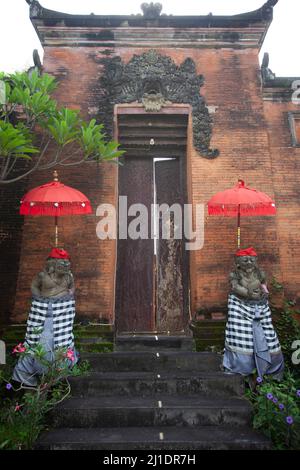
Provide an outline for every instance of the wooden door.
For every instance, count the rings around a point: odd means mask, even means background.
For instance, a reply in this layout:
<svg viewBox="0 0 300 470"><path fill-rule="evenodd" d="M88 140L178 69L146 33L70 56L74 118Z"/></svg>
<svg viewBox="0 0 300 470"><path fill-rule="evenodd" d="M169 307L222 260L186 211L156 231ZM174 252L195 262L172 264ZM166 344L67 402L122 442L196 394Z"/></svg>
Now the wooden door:
<svg viewBox="0 0 300 470"><path fill-rule="evenodd" d="M177 210L181 209L181 218L180 211L175 214L171 210L168 217L164 218L160 213L160 235L157 243L156 266L156 327L159 332L179 332L185 329L185 279L187 272L185 261L184 226L183 222L184 188L184 175L182 171L182 160L178 157L164 160L155 160L155 180L156 200L158 205L166 204L171 208L172 205L177 205ZM170 239L163 239L163 228L164 224L170 226ZM181 239L176 238L176 231L178 228L182 235Z"/></svg>
<svg viewBox="0 0 300 470"><path fill-rule="evenodd" d="M155 203L179 204L183 205L186 201L186 186L185 181L187 116L178 115L143 114L145 115L125 115L119 116L118 128L121 147L127 151L123 159L123 165L119 167L119 196L127 196L128 207L135 203L144 204L148 211L148 239L118 239L117 246L116 292L115 313L117 334L140 332L180 332L187 329L188 321L188 258L185 253L183 240L161 240L157 243L151 237L151 204ZM128 226L132 218L128 217Z"/></svg>
<svg viewBox="0 0 300 470"><path fill-rule="evenodd" d="M116 290L116 326L118 332L127 332L150 331L155 330L153 304L153 242L149 236L148 239L132 239L128 237L127 239L118 239L117 246L117 267ZM124 159L124 164L119 169L119 196L127 196L128 209L134 203L144 204L148 211L148 227L151 228L151 206L153 195L153 171L151 159L143 158L133 158L129 156ZM128 217L128 226L135 217Z"/></svg>

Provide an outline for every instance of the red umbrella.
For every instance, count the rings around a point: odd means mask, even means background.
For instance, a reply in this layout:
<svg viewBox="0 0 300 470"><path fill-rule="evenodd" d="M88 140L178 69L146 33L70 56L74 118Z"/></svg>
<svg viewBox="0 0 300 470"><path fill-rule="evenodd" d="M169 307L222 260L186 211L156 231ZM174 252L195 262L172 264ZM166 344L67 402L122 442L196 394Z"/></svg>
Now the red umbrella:
<svg viewBox="0 0 300 470"><path fill-rule="evenodd" d="M55 246L58 247L58 217L68 215L75 215L88 214L92 213L92 210L90 202L84 194L73 188L63 184L58 181L58 174L55 170L54 175L54 181L35 188L29 191L21 200L20 215L43 216L51 216L55 217Z"/></svg>
<svg viewBox="0 0 300 470"><path fill-rule="evenodd" d="M243 180L239 180L237 185L230 189L218 193L211 198L208 203L208 215L220 215L229 217L233 217L237 216L238 222L238 229L237 234L238 248L240 248L240 216L259 216L276 215L276 210L275 203L269 196L264 193L252 188L246 187Z"/></svg>

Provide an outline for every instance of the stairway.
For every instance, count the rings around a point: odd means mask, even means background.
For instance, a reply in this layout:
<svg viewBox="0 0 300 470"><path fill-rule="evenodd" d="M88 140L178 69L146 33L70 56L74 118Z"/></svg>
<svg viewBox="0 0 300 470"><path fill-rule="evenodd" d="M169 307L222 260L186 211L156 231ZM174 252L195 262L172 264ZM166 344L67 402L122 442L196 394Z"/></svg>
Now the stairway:
<svg viewBox="0 0 300 470"><path fill-rule="evenodd" d="M223 449L270 449L270 442L250 428L251 406L243 397L243 381L239 376L225 374L220 370L221 356L215 353L203 352L199 353L190 351L192 343L189 338L169 337L120 337L116 344L117 352L104 354L87 354L83 357L91 362L92 373L88 376L70 378L73 397L65 401L55 409L50 417L51 430L42 434L37 442L36 449L99 450L178 450Z"/></svg>

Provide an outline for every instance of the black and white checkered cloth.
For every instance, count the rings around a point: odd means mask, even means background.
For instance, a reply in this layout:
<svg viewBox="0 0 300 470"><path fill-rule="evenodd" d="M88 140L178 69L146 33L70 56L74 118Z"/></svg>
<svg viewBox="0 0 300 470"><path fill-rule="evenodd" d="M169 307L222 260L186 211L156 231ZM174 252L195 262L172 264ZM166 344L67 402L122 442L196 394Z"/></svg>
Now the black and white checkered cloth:
<svg viewBox="0 0 300 470"><path fill-rule="evenodd" d="M32 346L36 346L38 343L44 327L46 316L53 316L53 326L54 348L74 348L74 343L73 326L75 315L75 300L73 296L68 296L68 297L53 299L33 297L31 307L27 323L27 328L25 340L25 344Z"/></svg>
<svg viewBox="0 0 300 470"><path fill-rule="evenodd" d="M254 328L254 323L259 322L264 334L270 353L276 353L281 350L277 335L272 324L271 312L267 300L261 304L252 304L242 300L230 293L228 301L228 318L226 327L225 346L232 351L249 354L254 352L253 338Z"/></svg>

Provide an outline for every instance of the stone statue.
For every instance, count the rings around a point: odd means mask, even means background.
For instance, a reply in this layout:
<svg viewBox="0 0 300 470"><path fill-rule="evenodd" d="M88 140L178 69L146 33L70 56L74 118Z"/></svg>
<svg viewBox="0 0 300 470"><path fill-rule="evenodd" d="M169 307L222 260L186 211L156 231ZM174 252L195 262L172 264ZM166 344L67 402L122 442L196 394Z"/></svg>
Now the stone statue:
<svg viewBox="0 0 300 470"><path fill-rule="evenodd" d="M26 335L24 343L25 350L33 350L37 345L41 345L45 353L45 359L51 363L55 360L55 351L59 349L64 353L69 354L65 357L72 357L67 366L73 366L78 360L78 355L74 347L73 325L75 316L74 281L71 269L70 257L66 250L53 247L46 261L45 269L34 278L31 285L32 297L31 308L28 317ZM33 355L28 355L20 358L14 370L13 379L27 386L36 386L38 382L38 376L45 373L45 368Z"/></svg>
<svg viewBox="0 0 300 470"><path fill-rule="evenodd" d="M31 285L31 289L33 296L37 297L56 298L65 296L70 294L74 294L74 279L71 270L71 265L68 259L53 258L49 257L46 262L45 269L34 278Z"/></svg>
<svg viewBox="0 0 300 470"><path fill-rule="evenodd" d="M145 3L141 4L141 8L143 12L143 16L147 19L158 19L161 14L162 8L162 4L158 3L155 3L155 5L152 1L151 3Z"/></svg>
<svg viewBox="0 0 300 470"><path fill-rule="evenodd" d="M257 257L252 255L251 251L250 253L243 256L235 256L235 270L230 274L231 288L232 293L243 299L256 300L266 299L268 295L268 291L266 285L266 276L264 272L260 270L257 264Z"/></svg>
<svg viewBox="0 0 300 470"><path fill-rule="evenodd" d="M265 83L268 81L273 80L277 77L276 76L269 67L269 54L266 52L263 57L262 65L261 66L261 71L264 84Z"/></svg>
<svg viewBox="0 0 300 470"><path fill-rule="evenodd" d="M235 268L230 275L231 291L228 298L228 317L226 326L225 343L223 362L224 370L228 373L235 373L250 377L256 369L257 375L261 377L266 374L271 374L280 380L284 369L284 361L277 335L272 323L272 316L268 301L268 292L265 273L257 265L257 252L251 247L244 250L239 250L235 256Z"/></svg>

